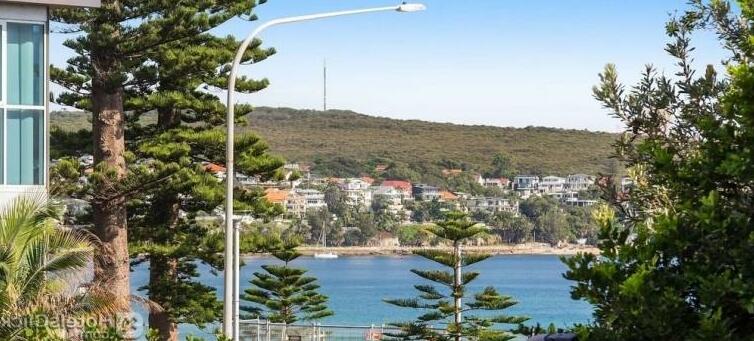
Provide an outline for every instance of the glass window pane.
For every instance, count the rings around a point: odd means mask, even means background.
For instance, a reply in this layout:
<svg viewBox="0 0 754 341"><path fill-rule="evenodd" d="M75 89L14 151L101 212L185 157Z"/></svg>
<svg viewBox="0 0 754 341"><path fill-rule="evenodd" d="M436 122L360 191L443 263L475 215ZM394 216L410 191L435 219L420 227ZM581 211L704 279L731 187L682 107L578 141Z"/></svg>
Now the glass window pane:
<svg viewBox="0 0 754 341"><path fill-rule="evenodd" d="M4 159L5 161L4 154L4 149L5 151L4 144L5 144L4 133L5 113L3 109L0 109L0 184L4 184Z"/></svg>
<svg viewBox="0 0 754 341"><path fill-rule="evenodd" d="M4 44L2 40L3 25L0 25L0 66L2 66ZM2 67L0 67L0 102L4 101L3 100L3 91L2 84L3 84L2 80L4 79ZM0 179L0 183L2 183L1 177Z"/></svg>
<svg viewBox="0 0 754 341"><path fill-rule="evenodd" d="M7 183L11 185L42 185L44 174L44 126L43 122L44 114L43 110L8 110L7 125Z"/></svg>
<svg viewBox="0 0 754 341"><path fill-rule="evenodd" d="M34 24L8 23L7 28L7 56L8 60L7 71L8 103L18 105L44 105L44 53L43 49L44 25Z"/></svg>

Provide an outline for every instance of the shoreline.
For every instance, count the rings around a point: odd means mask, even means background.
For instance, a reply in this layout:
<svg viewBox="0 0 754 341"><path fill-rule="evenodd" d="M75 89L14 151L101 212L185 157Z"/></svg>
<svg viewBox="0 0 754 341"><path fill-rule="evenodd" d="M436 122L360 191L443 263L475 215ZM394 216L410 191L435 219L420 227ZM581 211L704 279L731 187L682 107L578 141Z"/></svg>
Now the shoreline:
<svg viewBox="0 0 754 341"><path fill-rule="evenodd" d="M520 244L516 245L465 246L463 246L464 252L482 252L491 254L496 256L503 255L547 255L570 256L579 253L588 253L599 254L598 247L588 246L567 245L562 247L556 247L543 244ZM329 252L334 253L340 256L404 256L411 255L414 251L423 249L438 250L449 250L452 248L443 246L423 247L393 246L377 246L373 247L367 246L331 247L325 248L314 246L302 246L297 249L305 256L312 256L316 253L322 253ZM246 256L254 256L254 254L247 254Z"/></svg>

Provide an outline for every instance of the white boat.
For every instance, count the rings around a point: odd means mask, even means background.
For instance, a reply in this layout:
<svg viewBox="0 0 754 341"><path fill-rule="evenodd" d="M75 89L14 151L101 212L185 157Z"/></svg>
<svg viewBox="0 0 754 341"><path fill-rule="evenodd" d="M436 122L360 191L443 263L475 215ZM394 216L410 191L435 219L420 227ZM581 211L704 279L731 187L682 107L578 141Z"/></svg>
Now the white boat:
<svg viewBox="0 0 754 341"><path fill-rule="evenodd" d="M338 255L334 253L330 252L325 252L327 253L316 253L314 254L314 258L321 259L337 259L338 257Z"/></svg>

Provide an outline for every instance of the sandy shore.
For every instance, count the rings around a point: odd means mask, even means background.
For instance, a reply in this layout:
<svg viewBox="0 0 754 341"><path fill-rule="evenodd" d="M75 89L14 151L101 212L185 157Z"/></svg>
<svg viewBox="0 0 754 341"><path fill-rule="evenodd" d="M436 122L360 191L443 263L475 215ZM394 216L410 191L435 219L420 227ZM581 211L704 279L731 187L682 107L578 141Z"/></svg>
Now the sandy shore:
<svg viewBox="0 0 754 341"><path fill-rule="evenodd" d="M597 247L570 245L562 247L554 247L543 244L520 244L518 245L467 246L464 246L464 252L482 252L497 255L574 255L579 252L599 254ZM338 247L329 247L326 250L320 247L310 246L303 246L298 249L305 255L312 255L316 253L329 252L344 256L390 255L410 255L414 250L421 249L450 249L446 247Z"/></svg>

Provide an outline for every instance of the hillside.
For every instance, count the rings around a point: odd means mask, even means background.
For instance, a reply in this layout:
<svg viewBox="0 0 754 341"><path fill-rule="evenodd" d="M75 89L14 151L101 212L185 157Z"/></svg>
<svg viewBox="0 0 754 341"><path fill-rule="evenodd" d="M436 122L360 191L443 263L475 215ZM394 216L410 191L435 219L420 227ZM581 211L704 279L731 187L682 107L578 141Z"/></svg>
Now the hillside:
<svg viewBox="0 0 754 341"><path fill-rule="evenodd" d="M610 166L611 143L617 138L615 134L536 127L529 127L520 129L485 126L474 126L427 122L414 120L398 120L364 115L346 111L333 111L323 112L287 109L258 108L250 117L251 127L265 137L275 151L294 161L312 161L316 156L326 161L338 158L357 160L362 162L383 158L408 164L414 166L433 165L444 160L453 161L475 170L483 170L488 167L494 154L502 152L510 156L519 170L523 172L565 174L578 172L595 173L607 171Z"/></svg>
<svg viewBox="0 0 754 341"><path fill-rule="evenodd" d="M356 175L361 172L371 173L375 164L380 163L402 165L423 176L437 176L444 167L462 167L469 170L482 171L489 169L493 155L501 152L509 156L519 172L542 174L595 173L609 171L614 163L609 159L612 149L610 145L616 138L615 134L538 127L512 128L462 125L411 120L400 120L369 116L348 111L331 110L327 112L281 108L258 108L249 118L250 126L238 128L242 130L253 129L266 139L274 152L292 161L316 163L314 168L327 175ZM71 130L90 126L84 113L67 113L52 114L52 124Z"/></svg>

